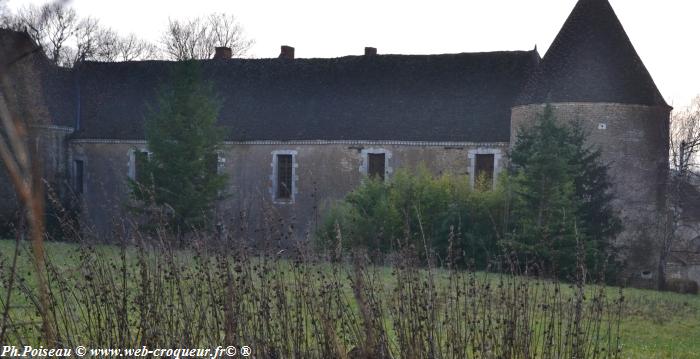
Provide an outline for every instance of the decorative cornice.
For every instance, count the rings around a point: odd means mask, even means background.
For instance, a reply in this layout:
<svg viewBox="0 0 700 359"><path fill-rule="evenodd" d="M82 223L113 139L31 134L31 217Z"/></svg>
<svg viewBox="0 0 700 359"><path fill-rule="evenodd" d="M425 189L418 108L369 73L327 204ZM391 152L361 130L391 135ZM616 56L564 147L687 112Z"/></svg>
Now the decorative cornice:
<svg viewBox="0 0 700 359"><path fill-rule="evenodd" d="M71 139L69 143L82 144L124 144L139 145L143 145L147 144L147 140L132 140L110 139Z"/></svg>
<svg viewBox="0 0 700 359"><path fill-rule="evenodd" d="M490 147L497 146L509 146L509 142L468 142L446 141L412 141L390 140L292 140L288 141L272 140L253 140L251 141L223 141L224 145L386 145L409 146L428 146L451 147L467 146L472 147L486 146ZM144 145L148 142L144 140L127 140L105 139L73 139L70 143L83 144L121 144Z"/></svg>
<svg viewBox="0 0 700 359"><path fill-rule="evenodd" d="M74 128L66 126L50 125L33 125L30 127L41 129L62 131L71 133L74 132Z"/></svg>
<svg viewBox="0 0 700 359"><path fill-rule="evenodd" d="M511 110L530 107L543 107L548 104L554 106L559 106L563 105L570 106L578 105L593 106L620 106L633 108L656 109L664 109L668 110L673 108L669 106L634 104L612 102L552 102L550 103L537 103L518 105L512 107Z"/></svg>

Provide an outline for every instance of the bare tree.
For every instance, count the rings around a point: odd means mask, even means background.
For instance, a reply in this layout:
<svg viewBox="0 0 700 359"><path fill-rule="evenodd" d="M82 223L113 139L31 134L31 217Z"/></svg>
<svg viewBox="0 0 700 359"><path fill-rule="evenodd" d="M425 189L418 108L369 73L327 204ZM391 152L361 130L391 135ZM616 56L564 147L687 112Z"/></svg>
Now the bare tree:
<svg viewBox="0 0 700 359"><path fill-rule="evenodd" d="M667 184L667 209L658 223L660 229L659 236L661 241L658 268L659 286L660 290L666 289L666 268L672 252L683 252L686 246L684 242L690 239L688 235L688 227L699 223L684 223L683 212L691 195L690 191L697 191L693 185L700 177L700 163L698 159L700 155L700 95L692 103L687 109L674 113L671 118L670 129L670 156L671 168L670 177ZM695 220L700 222L700 217Z"/></svg>
<svg viewBox="0 0 700 359"><path fill-rule="evenodd" d="M39 7L32 5L23 7L18 10L16 14L10 16L7 21L7 25L17 30L24 30L42 47L48 57L56 64L62 64L66 62L66 49L69 40L77 31L80 22L74 9L65 7L58 3L50 3Z"/></svg>
<svg viewBox="0 0 700 359"><path fill-rule="evenodd" d="M671 119L670 129L671 145L670 143L671 152L672 168L683 176L698 176L700 169L700 131L700 96L695 98L690 106L684 110L674 114Z"/></svg>
<svg viewBox="0 0 700 359"><path fill-rule="evenodd" d="M8 13L7 2L7 0L0 0L0 20L6 17Z"/></svg>
<svg viewBox="0 0 700 359"><path fill-rule="evenodd" d="M201 54L203 46L199 45L203 40L197 40L204 38L201 19L196 19L185 22L177 20L169 20L168 28L162 38L163 49L166 55L172 59L176 60L180 60L200 58L206 58L210 54L210 50L205 50L204 54Z"/></svg>
<svg viewBox="0 0 700 359"><path fill-rule="evenodd" d="M210 27L212 42L210 45L228 47L232 49L233 56L241 57L246 55L254 43L254 41L246 37L243 28L237 21L233 15L229 15L222 13L217 13L209 15L208 20Z"/></svg>
<svg viewBox="0 0 700 359"><path fill-rule="evenodd" d="M87 59L99 59L101 55L113 48L116 41L116 36L109 30L101 28L97 19L91 18L87 18L80 21L76 27L74 33L72 47L66 47L64 56L65 60L63 64L68 66Z"/></svg>
<svg viewBox="0 0 700 359"><path fill-rule="evenodd" d="M109 59L105 59L108 61L131 61L140 60L155 59L159 57L159 49L153 44L138 38L135 34L130 34L126 36L118 38L115 47L115 51L116 57Z"/></svg>
<svg viewBox="0 0 700 359"><path fill-rule="evenodd" d="M146 59L157 57L156 47L148 42L137 39L135 35L121 36L111 29L101 26L98 20L90 17L80 18L72 8L65 7L62 3L52 3L39 7L30 5L22 8L15 14L5 16L4 25L19 31L26 31L42 48L50 60L59 65L66 66L71 66L78 62L86 60L107 61L125 61Z"/></svg>
<svg viewBox="0 0 700 359"><path fill-rule="evenodd" d="M230 47L234 57L244 57L252 46L254 42L245 36L243 29L234 16L221 13L216 13L205 17L200 17L184 21L170 19L167 29L162 38L163 50L166 56L174 60L201 59L211 58L215 47Z"/></svg>

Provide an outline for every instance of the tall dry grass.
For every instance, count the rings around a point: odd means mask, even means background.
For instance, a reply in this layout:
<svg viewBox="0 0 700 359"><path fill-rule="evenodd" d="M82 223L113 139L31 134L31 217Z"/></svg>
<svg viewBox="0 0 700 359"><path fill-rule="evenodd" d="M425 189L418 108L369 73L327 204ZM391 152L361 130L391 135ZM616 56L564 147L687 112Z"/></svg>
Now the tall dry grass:
<svg viewBox="0 0 700 359"><path fill-rule="evenodd" d="M270 237L254 250L244 236L214 236L195 232L184 249L175 244L180 242L163 231L151 233L115 231L115 246L94 245L81 238L72 255L73 265L47 255L47 283L56 341L54 346L72 348L78 345L113 348L214 348L220 345L250 346L260 358L603 358L620 356L619 325L623 311L623 295L610 297L604 286L587 284L584 267L574 283L564 283L517 272L521 266L508 262L497 274L421 265L424 261L413 247L400 250L390 266L371 266L368 252L342 253L340 243L332 253L317 253L300 240L291 248ZM9 308L0 301L0 311L8 315L5 343L48 345L35 312L41 305L31 280L18 273L12 302L26 304L26 308ZM2 255L3 288L7 290L14 256ZM337 241L342 242L342 233L338 230Z"/></svg>

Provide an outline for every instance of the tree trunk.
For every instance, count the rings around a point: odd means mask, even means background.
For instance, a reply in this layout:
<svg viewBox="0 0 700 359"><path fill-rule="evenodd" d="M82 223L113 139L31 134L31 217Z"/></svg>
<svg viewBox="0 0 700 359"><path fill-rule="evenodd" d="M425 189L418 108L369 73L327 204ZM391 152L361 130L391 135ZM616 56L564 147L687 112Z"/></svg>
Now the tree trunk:
<svg viewBox="0 0 700 359"><path fill-rule="evenodd" d="M660 291L666 291L666 268L668 256L667 252L664 247L660 256L658 266L658 272L657 289Z"/></svg>

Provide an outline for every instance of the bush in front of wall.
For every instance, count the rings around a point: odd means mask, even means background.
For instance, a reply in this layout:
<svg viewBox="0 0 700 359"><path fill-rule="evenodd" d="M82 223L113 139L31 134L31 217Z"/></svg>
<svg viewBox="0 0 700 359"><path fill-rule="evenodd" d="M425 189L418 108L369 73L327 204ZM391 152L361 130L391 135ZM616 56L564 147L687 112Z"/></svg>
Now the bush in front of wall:
<svg viewBox="0 0 700 359"><path fill-rule="evenodd" d="M474 190L470 188L468 177L448 174L434 176L424 165L413 170L401 169L385 181L367 178L351 193L328 208L316 236L317 242L322 248L336 250L340 248L364 248L384 254L398 251L403 248L412 248L424 259L431 257L444 264L448 261L462 265L472 263L483 269L498 251L498 240L502 225L505 206L504 192L500 186L488 191Z"/></svg>
<svg viewBox="0 0 700 359"><path fill-rule="evenodd" d="M666 285L668 286L665 288L669 291L684 294L692 294L697 295L699 291L698 283L692 280L688 279L673 278L668 280Z"/></svg>

